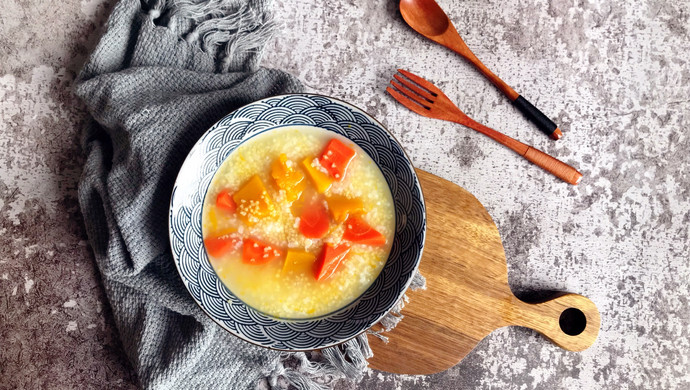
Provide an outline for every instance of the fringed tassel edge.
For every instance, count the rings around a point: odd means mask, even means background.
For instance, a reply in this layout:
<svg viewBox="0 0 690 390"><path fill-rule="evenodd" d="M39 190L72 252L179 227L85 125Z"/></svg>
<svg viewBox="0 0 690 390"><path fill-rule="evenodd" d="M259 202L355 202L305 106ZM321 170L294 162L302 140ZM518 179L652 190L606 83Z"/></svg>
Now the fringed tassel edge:
<svg viewBox="0 0 690 390"><path fill-rule="evenodd" d="M228 0L209 0L205 1L191 0L151 0L146 2L149 16L153 19L166 19L166 26L170 28L177 26L185 26L183 36L184 40L191 44L196 45L221 61L223 65L227 65L241 55L260 52L261 48L278 32L279 27L271 13L264 10L262 5L256 5L252 2L246 2L239 5Z"/></svg>

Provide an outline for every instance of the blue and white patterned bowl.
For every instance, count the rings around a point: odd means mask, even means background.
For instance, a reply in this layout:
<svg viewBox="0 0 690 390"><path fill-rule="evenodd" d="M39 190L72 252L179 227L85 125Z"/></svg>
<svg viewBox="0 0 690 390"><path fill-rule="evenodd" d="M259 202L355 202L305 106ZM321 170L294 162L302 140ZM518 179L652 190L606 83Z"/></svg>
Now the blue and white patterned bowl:
<svg viewBox="0 0 690 390"><path fill-rule="evenodd" d="M419 182L412 166L401 147L380 123L363 111L345 102L321 95L294 94L267 98L242 107L223 118L204 134L188 155L178 175L172 194L169 213L169 233L174 260L182 280L194 299L213 320L233 334L249 342L273 349L299 351L318 349L336 345L358 335L379 321L404 294L418 266L422 253L426 228L425 207ZM295 321L282 321L259 312L244 304L220 281L210 263L203 244L201 223L203 200L214 175L223 162L236 147L256 134L287 125L310 125L329 130L349 138L367 152L378 165L387 180L395 203L396 221L396 232L388 260L379 276L365 293L348 307L329 316L316 319Z"/></svg>

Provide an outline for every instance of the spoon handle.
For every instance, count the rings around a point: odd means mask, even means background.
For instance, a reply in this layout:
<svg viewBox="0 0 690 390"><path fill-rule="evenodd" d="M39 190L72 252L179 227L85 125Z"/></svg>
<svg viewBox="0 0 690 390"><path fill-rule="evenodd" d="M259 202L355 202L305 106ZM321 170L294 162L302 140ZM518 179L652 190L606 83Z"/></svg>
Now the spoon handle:
<svg viewBox="0 0 690 390"><path fill-rule="evenodd" d="M538 109L522 96L518 96L513 102L513 105L529 120L533 123L543 132L547 135L556 140L560 139L562 137L562 133L556 124Z"/></svg>
<svg viewBox="0 0 690 390"><path fill-rule="evenodd" d="M462 56L466 59L473 65L506 96L512 101L515 101L520 95L512 88L495 74L477 58L475 54L467 47L463 40L461 46L449 48Z"/></svg>
<svg viewBox="0 0 690 390"><path fill-rule="evenodd" d="M556 141L562 137L562 133L556 124L532 104L491 71L488 67L481 62L465 43L451 24L449 36L451 39L440 43L465 58L471 63L490 81L513 102L513 104L525 117L533 123L544 133Z"/></svg>

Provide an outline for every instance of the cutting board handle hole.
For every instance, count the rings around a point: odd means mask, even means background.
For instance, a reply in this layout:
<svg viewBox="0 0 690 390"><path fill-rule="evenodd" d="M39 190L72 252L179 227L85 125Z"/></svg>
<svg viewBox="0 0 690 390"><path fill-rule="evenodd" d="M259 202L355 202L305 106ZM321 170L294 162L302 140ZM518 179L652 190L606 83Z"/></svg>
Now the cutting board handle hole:
<svg viewBox="0 0 690 390"><path fill-rule="evenodd" d="M587 323L587 319L584 313L580 309L574 308L568 308L561 313L559 320L559 324L562 331L568 335L572 336L576 336L580 334L585 330Z"/></svg>

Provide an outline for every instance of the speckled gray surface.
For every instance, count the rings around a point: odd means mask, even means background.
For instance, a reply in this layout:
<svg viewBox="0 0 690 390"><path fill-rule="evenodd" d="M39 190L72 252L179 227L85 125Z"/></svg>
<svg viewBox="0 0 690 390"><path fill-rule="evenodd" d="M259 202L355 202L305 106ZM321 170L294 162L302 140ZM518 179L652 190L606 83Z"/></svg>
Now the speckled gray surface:
<svg viewBox="0 0 690 390"><path fill-rule="evenodd" d="M561 350L533 332L517 328L502 329L489 336L459 365L441 374L422 377L397 376L371 372L359 386L343 383L341 389L574 388L688 388L690 384L690 182L690 136L685 126L690 119L690 3L655 0L638 1L440 1L478 57L518 91L559 122L566 137L553 143L527 123L487 81L457 56L417 36L399 17L396 0L375 2L278 1L276 15L287 23L282 34L268 46L263 65L285 69L299 76L313 90L347 100L373 113L403 142L415 165L457 183L476 195L492 215L504 239L511 285L519 297L535 290L567 290L588 296L600 307L603 324L595 346L579 354ZM83 160L76 140L86 114L71 92L74 77L94 43L113 2L99 0L65 0L58 4L36 0L3 1L0 17L0 388L136 388L136 380L121 350L84 233L76 199L76 186ZM459 126L418 117L382 93L397 66L409 69L435 82L472 117L573 164L586 176L576 188L559 182L485 138Z"/></svg>

